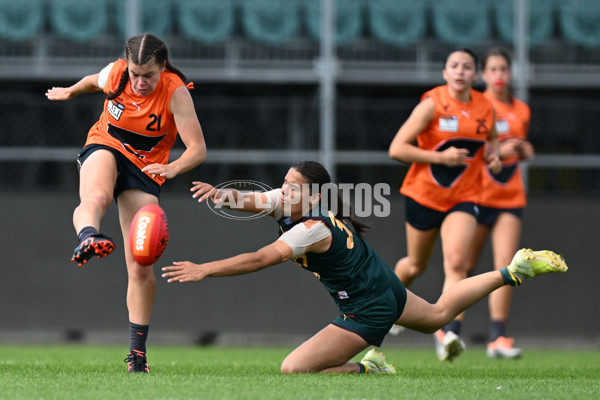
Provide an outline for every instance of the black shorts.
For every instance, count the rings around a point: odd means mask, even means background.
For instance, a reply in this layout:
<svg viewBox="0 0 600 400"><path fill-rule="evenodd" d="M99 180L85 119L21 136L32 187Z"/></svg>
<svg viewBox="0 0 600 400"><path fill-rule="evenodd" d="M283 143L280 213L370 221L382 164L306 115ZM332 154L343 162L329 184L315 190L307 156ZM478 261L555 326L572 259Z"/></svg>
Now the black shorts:
<svg viewBox="0 0 600 400"><path fill-rule="evenodd" d="M498 217L502 213L509 213L514 215L519 218L522 218L523 208L504 209L500 208L495 208L478 205L479 213L477 219L478 224L484 225L488 227L492 227L495 223Z"/></svg>
<svg viewBox="0 0 600 400"><path fill-rule="evenodd" d="M155 196L160 199L160 185L155 182L135 165L125 156L117 150L105 145L92 144L85 147L78 155L78 170L86 160L93 152L102 149L110 150L115 158L117 166L117 178L113 195L116 200L121 193L126 190L136 188Z"/></svg>
<svg viewBox="0 0 600 400"><path fill-rule="evenodd" d="M406 220L410 225L419 230L428 230L434 228L440 228L446 216L453 212L462 211L477 217L478 213L478 206L472 202L467 202L459 203L444 213L424 206L418 203L409 197L406 197L405 210L406 216Z"/></svg>

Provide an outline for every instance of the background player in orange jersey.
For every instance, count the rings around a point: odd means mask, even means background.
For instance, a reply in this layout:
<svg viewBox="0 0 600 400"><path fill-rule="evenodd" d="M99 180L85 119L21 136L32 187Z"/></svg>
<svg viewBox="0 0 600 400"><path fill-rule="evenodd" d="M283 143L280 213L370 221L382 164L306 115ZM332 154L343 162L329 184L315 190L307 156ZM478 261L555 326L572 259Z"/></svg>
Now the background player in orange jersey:
<svg viewBox="0 0 600 400"><path fill-rule="evenodd" d="M87 76L70 87L53 87L45 93L49 100L69 100L81 94L102 91L107 94L100 120L90 129L85 145L78 157L80 172L80 205L74 210L73 221L80 243L75 249L72 258L80 267L94 256L101 257L109 255L114 249L114 242L108 237L99 233L100 223L113 199L117 201L128 273L127 303L129 314L130 352L126 360L129 372L149 372L146 357L146 342L156 289L156 283L152 266L142 266L135 261L127 244L131 222L138 209L147 204L158 204L161 183L191 169L203 162L206 156L206 148L202 130L183 74L169 62L168 51L164 42L149 33L127 39L124 58L109 64L99 73ZM186 148L179 158L169 163L169 152L175 142L178 133Z"/></svg>
<svg viewBox="0 0 600 400"><path fill-rule="evenodd" d="M482 76L486 84L485 97L492 101L496 114L496 129L499 135L500 151L503 167L500 173L492 174L484 170L483 175L483 190L480 202L477 228L473 243L469 248L467 266L470 271L475 268L485 242L490 233L495 268L499 269L510 259L519 247L521 228L521 216L526 203L526 195L519 162L534 155L533 145L526 140L530 119L530 110L528 105L513 97L510 90L511 72L511 59L508 53L501 49L492 49L486 53L482 63ZM504 287L490 294L489 307L491 323L491 335L487 350L488 357L514 358L521 356L521 349L513 347L514 339L506 337L506 323L508 318L512 292L509 287Z"/></svg>
<svg viewBox="0 0 600 400"><path fill-rule="evenodd" d="M494 124L495 119L492 105L481 93L471 89L478 72L476 55L469 49L460 49L448 54L443 71L443 76L447 84L428 91L396 134L389 148L390 157L398 161L411 164L400 191L406 198L406 216L407 256L397 262L395 272L406 286L410 286L414 279L425 271L431 256L438 233L441 237L445 278L443 291L467 276L468 269L466 263L467 250L473 241L476 225L477 205L479 200L482 180L482 168L486 167L497 173L501 167L497 149L498 142ZM464 350L464 342L459 338L462 314L434 335L437 355L442 360L451 361Z"/></svg>

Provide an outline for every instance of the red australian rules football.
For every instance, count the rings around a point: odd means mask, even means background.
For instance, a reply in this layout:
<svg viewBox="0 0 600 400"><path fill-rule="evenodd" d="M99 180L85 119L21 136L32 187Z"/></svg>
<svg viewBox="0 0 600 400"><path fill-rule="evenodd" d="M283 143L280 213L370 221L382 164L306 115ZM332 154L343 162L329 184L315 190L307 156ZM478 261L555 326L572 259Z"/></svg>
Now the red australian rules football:
<svg viewBox="0 0 600 400"><path fill-rule="evenodd" d="M147 266L153 264L160 258L166 247L169 239L168 226L166 215L162 208L155 204L151 204L141 207L133 218L130 229L129 237L130 247L134 258L139 264Z"/></svg>

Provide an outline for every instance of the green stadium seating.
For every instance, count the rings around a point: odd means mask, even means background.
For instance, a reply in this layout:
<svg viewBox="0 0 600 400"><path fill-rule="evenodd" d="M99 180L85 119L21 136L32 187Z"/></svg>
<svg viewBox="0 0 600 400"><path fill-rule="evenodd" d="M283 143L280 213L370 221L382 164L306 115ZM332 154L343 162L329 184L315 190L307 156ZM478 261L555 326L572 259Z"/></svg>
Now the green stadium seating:
<svg viewBox="0 0 600 400"><path fill-rule="evenodd" d="M528 39L531 46L536 46L552 37L555 24L554 15L554 2L551 0L529 0L529 16L528 21L529 31L529 35ZM514 0L490 0L491 5L493 12L495 25L500 39L508 44L512 44L514 40L515 17L514 6Z"/></svg>
<svg viewBox="0 0 600 400"><path fill-rule="evenodd" d="M403 46L415 43L425 36L427 26L426 11L426 5L424 1L404 0L372 0L367 2L368 20L368 25L373 36L376 40L386 43L398 46Z"/></svg>
<svg viewBox="0 0 600 400"><path fill-rule="evenodd" d="M40 33L43 28L44 16L43 4L42 0L17 1L13 0L0 0L0 37L8 39L12 41L21 41L29 39Z"/></svg>
<svg viewBox="0 0 600 400"><path fill-rule="evenodd" d="M559 19L561 30L563 37L570 42L587 47L596 47L600 46L600 1L596 0L561 0L558 4L560 12Z"/></svg>
<svg viewBox="0 0 600 400"><path fill-rule="evenodd" d="M76 42L84 42L107 32L108 3L107 0L53 0L48 2L50 24L54 33L58 36Z"/></svg>
<svg viewBox="0 0 600 400"><path fill-rule="evenodd" d="M362 13L361 2L358 0L336 0L335 3L336 16L335 25L336 26L335 39L336 44L340 45L350 41L358 37L362 32ZM321 28L320 24L321 12L320 0L306 0L304 3L306 8L305 17L305 21L308 32L315 40L319 40L321 35Z"/></svg>
<svg viewBox="0 0 600 400"><path fill-rule="evenodd" d="M234 5L232 0L179 0L176 2L175 15L175 22L182 36L188 39L207 44L213 44L229 38L233 33L235 25L234 22Z"/></svg>
<svg viewBox="0 0 600 400"><path fill-rule="evenodd" d="M171 1L147 1L139 0L141 14L140 31L135 34L148 32L160 37L170 32L172 23L171 10ZM117 30L120 35L124 37L127 35L126 24L126 2L122 0L113 0L113 8Z"/></svg>
<svg viewBox="0 0 600 400"><path fill-rule="evenodd" d="M248 37L265 44L272 45L278 45L287 41L296 35L299 29L299 2L296 0L288 0L284 1L276 0L252 0L252 1L241 1L241 22L243 31Z"/></svg>
<svg viewBox="0 0 600 400"><path fill-rule="evenodd" d="M439 0L431 2L433 28L436 38L442 42L454 45L465 46L480 42L486 39L489 33L488 6L487 2L480 0Z"/></svg>

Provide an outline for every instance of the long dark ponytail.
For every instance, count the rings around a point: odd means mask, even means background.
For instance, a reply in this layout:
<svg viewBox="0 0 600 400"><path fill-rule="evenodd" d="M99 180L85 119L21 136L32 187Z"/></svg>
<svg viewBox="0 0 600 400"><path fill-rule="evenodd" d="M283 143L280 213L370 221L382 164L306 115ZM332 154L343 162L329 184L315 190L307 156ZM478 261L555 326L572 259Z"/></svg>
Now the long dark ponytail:
<svg viewBox="0 0 600 400"><path fill-rule="evenodd" d="M335 189L335 196L327 196L327 199L330 203L335 201L337 204L326 204L327 210L336 210L335 217L340 220L346 220L351 223L358 236L362 238L364 233L371 228L369 225L352 219L352 208L350 204L345 203L336 185L332 184L330 175L324 166L317 162L313 161L302 161L291 166L306 178L311 187L323 195L321 189L325 186L329 188L333 186Z"/></svg>
<svg viewBox="0 0 600 400"><path fill-rule="evenodd" d="M176 68L169 62L167 45L164 42L154 35L147 33L129 38L126 43L125 48L125 57L128 62L130 61L138 65L144 65L152 61L159 65L165 64L167 70L176 74L181 78L183 82L187 84L187 80L185 76L180 70ZM121 94L125 88L129 78L128 67L122 74L117 89L113 92L108 93L107 99L112 100Z"/></svg>

